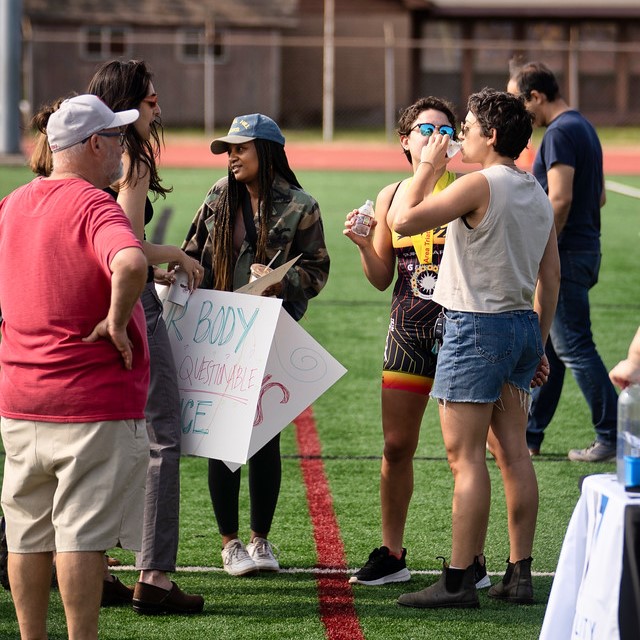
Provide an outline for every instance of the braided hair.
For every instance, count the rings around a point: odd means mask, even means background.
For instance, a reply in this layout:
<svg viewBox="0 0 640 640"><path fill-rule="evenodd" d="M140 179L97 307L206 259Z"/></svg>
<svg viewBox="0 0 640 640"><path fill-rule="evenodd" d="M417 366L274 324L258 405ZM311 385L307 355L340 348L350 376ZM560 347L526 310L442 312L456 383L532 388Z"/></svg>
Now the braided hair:
<svg viewBox="0 0 640 640"><path fill-rule="evenodd" d="M232 291L234 261L233 232L237 211L242 205L243 199L248 196L247 186L237 180L229 169L227 186L213 207L214 225L212 232L213 253L212 263L214 278L213 289ZM253 139L259 163L258 176L258 223L255 261L265 263L268 231L268 219L273 209L273 182L278 175L294 187L302 188L288 161L283 145L272 141L261 139Z"/></svg>

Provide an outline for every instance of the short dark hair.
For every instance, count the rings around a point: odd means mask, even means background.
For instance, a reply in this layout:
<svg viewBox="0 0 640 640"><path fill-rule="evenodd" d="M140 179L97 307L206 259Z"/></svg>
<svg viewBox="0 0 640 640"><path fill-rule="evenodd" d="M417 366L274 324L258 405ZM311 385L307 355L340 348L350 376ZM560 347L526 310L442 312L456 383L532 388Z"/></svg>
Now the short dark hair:
<svg viewBox="0 0 640 640"><path fill-rule="evenodd" d="M436 110L444 113L454 130L454 140L456 137L456 119L455 110L452 104L444 99L432 96L427 96L421 98L403 110L400 115L398 122L397 131L398 135L409 135L413 123L421 112L430 109ZM412 162L410 152L405 149L402 150L410 163Z"/></svg>
<svg viewBox="0 0 640 640"><path fill-rule="evenodd" d="M532 134L534 116L526 108L522 97L484 87L482 91L472 94L468 101L468 109L477 119L484 136L491 136L492 129L496 131L496 141L493 147L497 153L515 160L526 147Z"/></svg>
<svg viewBox="0 0 640 640"><path fill-rule="evenodd" d="M519 93L528 101L531 97L531 91L535 90L545 95L548 101L553 102L560 96L559 86L556 78L552 71L543 63L535 61L525 63L518 67L514 67L511 72L511 79L515 81L518 87Z"/></svg>

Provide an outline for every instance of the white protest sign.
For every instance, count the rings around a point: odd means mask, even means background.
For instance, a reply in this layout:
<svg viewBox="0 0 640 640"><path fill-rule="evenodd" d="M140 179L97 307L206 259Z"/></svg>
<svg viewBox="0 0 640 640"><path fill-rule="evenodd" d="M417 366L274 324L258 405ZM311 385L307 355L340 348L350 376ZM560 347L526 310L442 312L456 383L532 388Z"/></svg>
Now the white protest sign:
<svg viewBox="0 0 640 640"><path fill-rule="evenodd" d="M176 366L181 402L182 451L187 454L218 458L240 463L246 462L252 426L265 368L282 301L276 299L206 290L195 290L184 307L165 302L165 319Z"/></svg>
<svg viewBox="0 0 640 640"><path fill-rule="evenodd" d="M224 460L232 470L237 468L279 432L347 371L283 310L279 299L235 293L197 289L192 293L184 308L165 301L164 317L176 365L181 402L182 453Z"/></svg>
<svg viewBox="0 0 640 640"><path fill-rule="evenodd" d="M338 362L289 316L286 311L281 310L268 359L250 441L248 456L250 458L341 377L347 370ZM241 465L226 461L227 466L233 471Z"/></svg>

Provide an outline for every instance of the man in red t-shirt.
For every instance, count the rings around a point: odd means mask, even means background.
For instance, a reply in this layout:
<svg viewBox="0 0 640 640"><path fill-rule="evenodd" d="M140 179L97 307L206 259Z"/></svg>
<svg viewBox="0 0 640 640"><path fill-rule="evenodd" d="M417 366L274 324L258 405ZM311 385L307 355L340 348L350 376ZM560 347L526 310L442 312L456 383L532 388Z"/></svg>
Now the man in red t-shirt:
<svg viewBox="0 0 640 640"><path fill-rule="evenodd" d="M139 550L145 478L149 450L144 417L148 380L148 353L144 315L139 300L147 276L147 261L121 207L102 189L121 178L122 128L138 119L137 109L115 113L95 96L80 95L65 101L50 118L46 132L53 155L53 171L48 178L37 178L0 201L0 303L3 319L0 352L0 409L2 437L6 455L2 497L9 557L9 578L22 638L46 637L46 618L54 550L59 587L66 613L69 639L96 638L103 579L103 553L117 544Z"/></svg>

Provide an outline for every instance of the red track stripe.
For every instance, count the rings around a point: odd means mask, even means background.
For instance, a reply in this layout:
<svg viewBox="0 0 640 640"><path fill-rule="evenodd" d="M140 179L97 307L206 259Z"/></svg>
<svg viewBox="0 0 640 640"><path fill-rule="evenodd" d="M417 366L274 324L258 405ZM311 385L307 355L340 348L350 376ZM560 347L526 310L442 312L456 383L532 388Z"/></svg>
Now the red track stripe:
<svg viewBox="0 0 640 640"><path fill-rule="evenodd" d="M313 528L317 557L317 567L344 571L346 564L344 548L333 507L332 498L321 458L308 459L322 454L311 406L295 419L298 448L299 453L302 457L301 466L306 489L307 500ZM320 614L329 640L365 640L355 609L353 594L345 573L319 575L316 579L318 591Z"/></svg>

